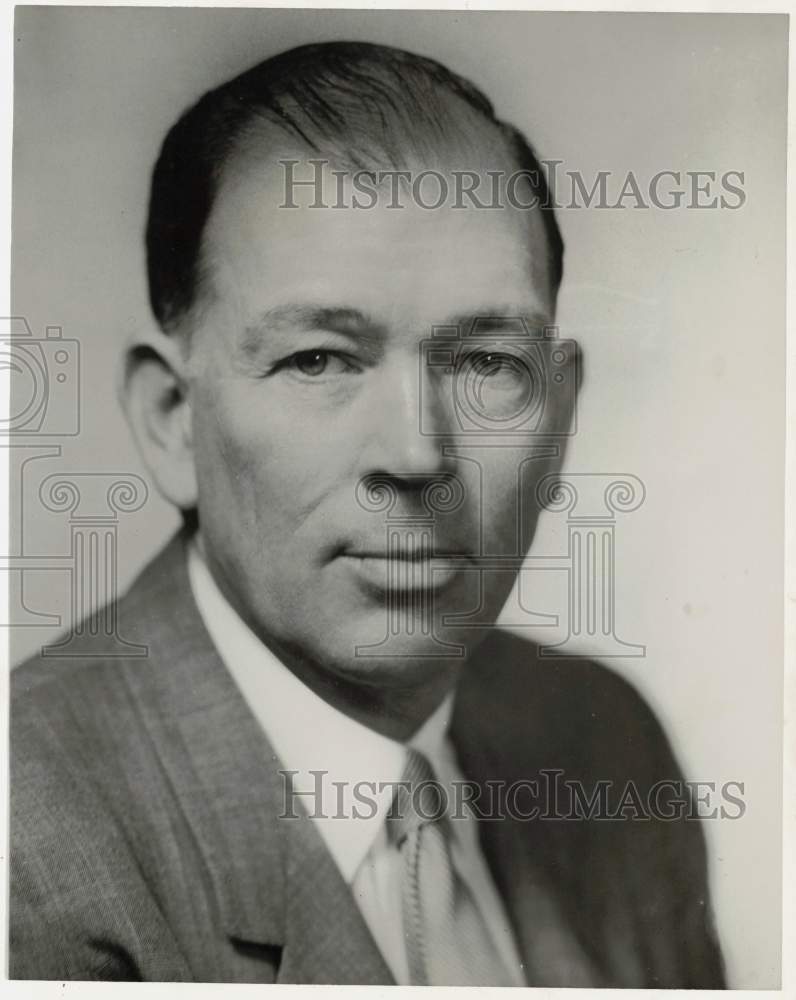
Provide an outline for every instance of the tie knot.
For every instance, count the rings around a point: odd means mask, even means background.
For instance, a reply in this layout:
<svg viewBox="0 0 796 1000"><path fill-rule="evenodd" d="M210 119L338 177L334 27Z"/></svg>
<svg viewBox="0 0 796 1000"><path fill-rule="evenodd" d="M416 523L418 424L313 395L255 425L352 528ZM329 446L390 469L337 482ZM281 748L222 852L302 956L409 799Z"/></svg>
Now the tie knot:
<svg viewBox="0 0 796 1000"><path fill-rule="evenodd" d="M387 818L387 829L389 840L400 847L407 836L429 823L441 821L445 816L447 811L447 797L445 789L436 778L433 768L425 756L410 747L402 776L396 788Z"/></svg>

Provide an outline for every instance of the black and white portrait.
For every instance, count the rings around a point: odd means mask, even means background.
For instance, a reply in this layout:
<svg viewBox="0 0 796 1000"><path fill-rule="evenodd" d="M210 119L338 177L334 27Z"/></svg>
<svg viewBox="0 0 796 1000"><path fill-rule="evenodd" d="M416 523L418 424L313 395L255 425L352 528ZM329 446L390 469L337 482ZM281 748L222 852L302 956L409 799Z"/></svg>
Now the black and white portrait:
<svg viewBox="0 0 796 1000"><path fill-rule="evenodd" d="M782 884L785 231L788 18L783 15L124 7L17 7L14 31L12 302L0 336L11 396L1 444L9 465L10 533L2 565L8 588L9 724L8 977L13 980L696 989L781 989Z"/></svg>

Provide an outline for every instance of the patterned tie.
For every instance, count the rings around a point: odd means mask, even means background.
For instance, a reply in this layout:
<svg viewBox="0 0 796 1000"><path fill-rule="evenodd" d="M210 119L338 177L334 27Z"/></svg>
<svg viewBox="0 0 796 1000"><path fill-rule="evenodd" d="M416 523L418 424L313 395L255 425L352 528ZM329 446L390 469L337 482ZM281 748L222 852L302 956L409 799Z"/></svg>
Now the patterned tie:
<svg viewBox="0 0 796 1000"><path fill-rule="evenodd" d="M451 859L449 839L451 834L450 821L444 814L445 801L428 760L416 750L409 749L406 766L387 819L388 838L399 848L403 861L403 922L411 985L511 986L514 982L497 952L470 890L456 872Z"/></svg>

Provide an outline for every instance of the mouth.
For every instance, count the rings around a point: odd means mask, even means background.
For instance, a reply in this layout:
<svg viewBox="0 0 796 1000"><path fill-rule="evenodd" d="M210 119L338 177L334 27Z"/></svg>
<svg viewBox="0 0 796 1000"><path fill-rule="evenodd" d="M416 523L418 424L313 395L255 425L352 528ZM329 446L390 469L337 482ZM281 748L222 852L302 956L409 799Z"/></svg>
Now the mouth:
<svg viewBox="0 0 796 1000"><path fill-rule="evenodd" d="M343 553L341 557L362 582L383 593L430 592L440 591L449 586L462 570L471 564L470 557L461 552L425 552L398 550L388 553L377 551L356 551Z"/></svg>

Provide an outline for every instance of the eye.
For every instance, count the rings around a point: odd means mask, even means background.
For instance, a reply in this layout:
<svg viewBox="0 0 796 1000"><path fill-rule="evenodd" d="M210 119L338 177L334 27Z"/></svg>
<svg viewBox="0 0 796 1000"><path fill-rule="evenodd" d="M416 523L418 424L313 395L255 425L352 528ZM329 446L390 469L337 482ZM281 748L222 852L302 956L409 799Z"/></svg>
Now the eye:
<svg viewBox="0 0 796 1000"><path fill-rule="evenodd" d="M335 351L319 348L314 348L294 353L277 364L273 371L285 370L307 380L317 380L355 371L355 366L343 355Z"/></svg>
<svg viewBox="0 0 796 1000"><path fill-rule="evenodd" d="M508 384L527 379L528 375L527 366L522 359L512 354L498 351L471 351L464 357L463 363L473 376L481 380L487 380Z"/></svg>
<svg viewBox="0 0 796 1000"><path fill-rule="evenodd" d="M322 350L308 350L293 355L291 359L293 367L302 374L311 377L316 377L324 374L329 363L329 352Z"/></svg>

